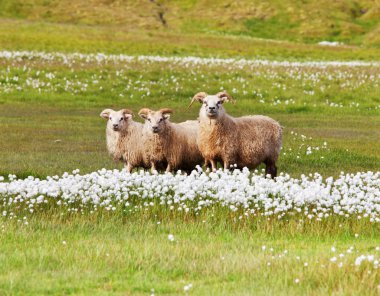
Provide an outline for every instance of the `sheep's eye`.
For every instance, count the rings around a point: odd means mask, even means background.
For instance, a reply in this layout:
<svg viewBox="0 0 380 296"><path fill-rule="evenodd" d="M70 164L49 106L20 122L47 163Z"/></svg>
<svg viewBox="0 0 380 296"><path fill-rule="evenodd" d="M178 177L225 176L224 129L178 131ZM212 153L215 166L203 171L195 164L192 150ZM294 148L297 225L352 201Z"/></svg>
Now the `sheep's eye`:
<svg viewBox="0 0 380 296"><path fill-rule="evenodd" d="M159 122L161 122L165 119L162 118L160 118Z"/></svg>
<svg viewBox="0 0 380 296"><path fill-rule="evenodd" d="M110 118L109 116L109 120L112 120L111 116Z"/></svg>
<svg viewBox="0 0 380 296"><path fill-rule="evenodd" d="M146 119L150 122L151 122L151 119L150 118Z"/></svg>
<svg viewBox="0 0 380 296"><path fill-rule="evenodd" d="M124 120L124 118L120 118L120 121Z"/></svg>
<svg viewBox="0 0 380 296"><path fill-rule="evenodd" d="M218 100L217 105L220 105L221 103L221 101L219 101Z"/></svg>

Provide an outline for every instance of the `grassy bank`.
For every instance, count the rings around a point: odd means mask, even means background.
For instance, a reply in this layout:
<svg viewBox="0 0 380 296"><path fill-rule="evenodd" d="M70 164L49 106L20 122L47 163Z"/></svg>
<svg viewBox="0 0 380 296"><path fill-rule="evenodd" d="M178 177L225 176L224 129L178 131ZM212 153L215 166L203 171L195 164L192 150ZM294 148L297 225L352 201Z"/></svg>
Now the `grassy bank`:
<svg viewBox="0 0 380 296"><path fill-rule="evenodd" d="M13 50L25 50L75 52L98 52L137 55L141 54L148 55L183 56L190 55L198 56L256 58L278 60L378 60L380 49L376 48L367 48L359 46L340 46L336 47L322 46L316 44L311 45L290 41L279 41L256 38L248 36L240 36L188 33L184 34L168 30L149 31L140 29L132 30L110 25L105 26L99 25L95 26L64 24L53 24L44 22L7 19L0 19L0 45L2 49Z"/></svg>

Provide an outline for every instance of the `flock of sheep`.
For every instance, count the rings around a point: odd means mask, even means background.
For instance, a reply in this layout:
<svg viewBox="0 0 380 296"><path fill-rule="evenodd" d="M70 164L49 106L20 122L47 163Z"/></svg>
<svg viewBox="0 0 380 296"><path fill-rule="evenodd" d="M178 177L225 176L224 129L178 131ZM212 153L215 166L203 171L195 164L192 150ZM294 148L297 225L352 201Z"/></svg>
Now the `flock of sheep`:
<svg viewBox="0 0 380 296"><path fill-rule="evenodd" d="M269 117L258 115L235 118L227 114L223 106L224 102L234 101L232 97L225 91L211 96L203 92L197 93L193 98L190 105L195 101L202 103L198 120L190 120L179 123L175 123L168 121L173 110L166 108L155 111L143 107L139 112L139 116L145 120L144 124L134 121L132 111L125 109L117 111L106 109L101 112L100 116L107 119L106 137L108 150L115 160L120 160L124 162L128 172L138 167L154 171L165 170L169 172L175 170L181 170L189 172L199 165L211 166L212 170L216 170L218 161L222 163L224 169L228 169L232 166L239 168L247 167L253 169L263 162L266 166L266 174L270 174L273 179L277 174L276 162L280 153L282 142L282 129L279 123Z"/></svg>

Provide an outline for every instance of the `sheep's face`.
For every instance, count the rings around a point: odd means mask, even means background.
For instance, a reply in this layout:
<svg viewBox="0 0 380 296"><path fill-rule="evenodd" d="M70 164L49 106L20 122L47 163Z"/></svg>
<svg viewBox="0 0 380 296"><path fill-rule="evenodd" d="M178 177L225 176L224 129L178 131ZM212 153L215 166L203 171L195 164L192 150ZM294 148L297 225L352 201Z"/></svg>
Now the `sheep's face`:
<svg viewBox="0 0 380 296"><path fill-rule="evenodd" d="M217 96L215 95L211 95L213 96L208 96L203 99L202 109L209 118L215 118L219 116L220 114L224 112L224 109L222 105L223 104L223 100Z"/></svg>
<svg viewBox="0 0 380 296"><path fill-rule="evenodd" d="M99 115L102 117L108 120L107 124L107 128L111 129L114 131L120 131L127 127L129 121L132 117L132 113L131 111L127 109L123 109L118 111L115 111L111 109L106 109Z"/></svg>
<svg viewBox="0 0 380 296"><path fill-rule="evenodd" d="M170 117L170 113L172 113L172 109L162 109L158 111L153 111L145 108L141 110L140 110L139 114L145 121L145 123L149 130L156 134L162 132L165 128L167 121Z"/></svg>
<svg viewBox="0 0 380 296"><path fill-rule="evenodd" d="M234 99L225 91L221 92L220 92L215 95L208 95L204 92L197 93L193 98L189 106L190 107L194 101L198 101L198 102L202 103L202 105L200 113L201 115L206 116L211 119L214 119L220 116L225 113L223 106L221 105L225 102L229 102L230 101L234 102Z"/></svg>

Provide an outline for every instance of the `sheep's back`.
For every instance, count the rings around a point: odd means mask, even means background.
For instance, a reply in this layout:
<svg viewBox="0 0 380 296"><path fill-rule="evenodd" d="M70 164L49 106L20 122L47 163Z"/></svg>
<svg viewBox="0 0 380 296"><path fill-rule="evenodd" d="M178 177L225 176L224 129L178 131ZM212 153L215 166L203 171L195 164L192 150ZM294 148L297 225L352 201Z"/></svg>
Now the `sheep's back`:
<svg viewBox="0 0 380 296"><path fill-rule="evenodd" d="M197 138L199 129L199 122L194 120L187 120L187 121L176 124L179 132L190 146L197 146L196 143Z"/></svg>
<svg viewBox="0 0 380 296"><path fill-rule="evenodd" d="M252 168L260 163L267 160L276 161L280 152L282 141L282 130L280 124L276 121L269 117L260 115L253 116L245 116L235 119L239 131L240 141L240 154L239 152L240 161L246 165L250 163Z"/></svg>

